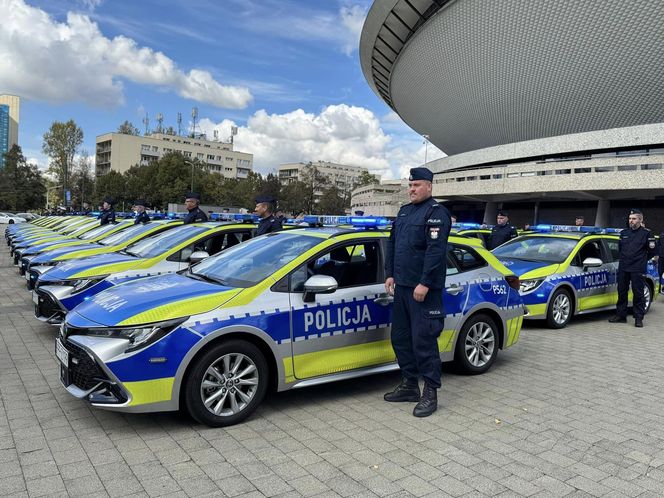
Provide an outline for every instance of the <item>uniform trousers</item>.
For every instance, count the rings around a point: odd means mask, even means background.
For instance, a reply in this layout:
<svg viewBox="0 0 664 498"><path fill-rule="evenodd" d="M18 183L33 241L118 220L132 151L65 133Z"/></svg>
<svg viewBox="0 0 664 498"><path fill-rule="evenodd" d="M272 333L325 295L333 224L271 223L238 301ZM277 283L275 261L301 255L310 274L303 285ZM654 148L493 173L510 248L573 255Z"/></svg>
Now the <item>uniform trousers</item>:
<svg viewBox="0 0 664 498"><path fill-rule="evenodd" d="M616 314L624 319L627 315L628 293L630 282L632 287L633 297L633 314L636 320L643 319L645 312L644 281L643 272L628 272L619 270L617 276L617 282L618 298L616 306Z"/></svg>

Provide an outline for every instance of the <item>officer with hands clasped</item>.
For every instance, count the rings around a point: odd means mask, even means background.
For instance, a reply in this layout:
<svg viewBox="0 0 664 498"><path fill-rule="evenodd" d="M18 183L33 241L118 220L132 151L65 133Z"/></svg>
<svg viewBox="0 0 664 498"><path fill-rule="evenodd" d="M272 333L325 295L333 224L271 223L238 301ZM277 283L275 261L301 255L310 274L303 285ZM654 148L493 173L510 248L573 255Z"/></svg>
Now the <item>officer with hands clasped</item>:
<svg viewBox="0 0 664 498"><path fill-rule="evenodd" d="M146 223L150 222L150 218L146 211L146 201L140 199L135 201L134 205L136 212L136 216L133 224Z"/></svg>
<svg viewBox="0 0 664 498"><path fill-rule="evenodd" d="M102 210L98 217L100 220L100 225L105 225L111 223L116 223L115 215L116 215L114 208L113 209L114 202L113 198L107 197L103 199Z"/></svg>
<svg viewBox="0 0 664 498"><path fill-rule="evenodd" d="M497 224L492 229L489 237L487 250L492 250L506 242L518 236L516 228L509 224L509 218L506 210L499 210L497 214Z"/></svg>
<svg viewBox="0 0 664 498"><path fill-rule="evenodd" d="M628 292L631 283L633 295L633 311L636 327L643 327L643 319L645 312L644 281L643 275L647 270L647 260L656 254L657 247L656 240L650 231L643 226L643 213L637 209L631 209L628 221L630 227L621 231L619 237L619 263L617 277L618 300L616 306L616 315L608 320L612 323L625 323L627 314Z"/></svg>
<svg viewBox="0 0 664 498"><path fill-rule="evenodd" d="M277 200L273 197L268 195L261 195L256 197L255 213L261 218L256 231L256 236L279 231L282 230L282 223L274 214Z"/></svg>
<svg viewBox="0 0 664 498"><path fill-rule="evenodd" d="M408 191L411 203L404 205L398 213L388 240L385 268L387 278L385 284L386 291L394 296L394 303L391 336L392 343L402 374L402 381L393 391L384 395L385 400L391 402L417 401L413 414L418 417L430 416L437 408L437 390L441 385L441 361L437 340L444 327L444 313L442 297L446 272L447 242L451 226L449 211L431 197L433 174L428 168L411 168ZM419 377L424 378L424 390L420 397Z"/></svg>
<svg viewBox="0 0 664 498"><path fill-rule="evenodd" d="M187 208L188 212L184 219L184 224L189 224L197 222L207 222L208 218L206 214L199 208L200 200L200 194L193 192L186 193L185 206Z"/></svg>

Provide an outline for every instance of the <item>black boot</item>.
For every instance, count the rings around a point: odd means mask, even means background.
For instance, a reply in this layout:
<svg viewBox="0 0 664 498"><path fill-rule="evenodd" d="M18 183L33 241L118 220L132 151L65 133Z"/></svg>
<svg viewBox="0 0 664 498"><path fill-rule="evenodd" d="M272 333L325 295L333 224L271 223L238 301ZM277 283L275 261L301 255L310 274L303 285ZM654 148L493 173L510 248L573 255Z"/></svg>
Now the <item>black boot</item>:
<svg viewBox="0 0 664 498"><path fill-rule="evenodd" d="M417 417L426 417L430 415L436 411L437 407L437 389L427 384L426 383L419 403L415 407L413 411L413 415Z"/></svg>
<svg viewBox="0 0 664 498"><path fill-rule="evenodd" d="M608 320L611 323L626 323L626 317L622 317L618 315L616 315L614 316Z"/></svg>
<svg viewBox="0 0 664 498"><path fill-rule="evenodd" d="M392 391L384 395L384 400L390 402L416 402L420 400L420 389L417 380L402 379L401 383Z"/></svg>
<svg viewBox="0 0 664 498"><path fill-rule="evenodd" d="M639 318L636 318L635 321L635 327L642 328L643 326L643 320Z"/></svg>

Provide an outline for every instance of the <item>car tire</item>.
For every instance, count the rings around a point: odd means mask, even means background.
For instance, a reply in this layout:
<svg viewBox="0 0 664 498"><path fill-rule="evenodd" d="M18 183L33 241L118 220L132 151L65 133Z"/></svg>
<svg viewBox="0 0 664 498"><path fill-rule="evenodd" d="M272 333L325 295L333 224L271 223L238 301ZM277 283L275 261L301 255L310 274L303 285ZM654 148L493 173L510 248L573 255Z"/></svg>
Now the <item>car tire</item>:
<svg viewBox="0 0 664 498"><path fill-rule="evenodd" d="M251 415L261 402L267 391L269 370L265 357L258 347L248 342L234 339L215 344L196 359L184 385L184 398L187 411L197 422L213 427L222 427L237 424Z"/></svg>
<svg viewBox="0 0 664 498"><path fill-rule="evenodd" d="M14 220L11 219L7 222L10 224L14 224Z"/></svg>
<svg viewBox="0 0 664 498"><path fill-rule="evenodd" d="M559 289L554 292L547 308L547 315L546 320L549 328L558 329L564 328L570 322L573 312L573 303L571 293L565 289Z"/></svg>
<svg viewBox="0 0 664 498"><path fill-rule="evenodd" d="M479 313L470 317L464 324L458 335L455 348L455 364L460 372L469 375L481 374L487 371L496 359L499 347L499 330L494 319L484 313Z"/></svg>
<svg viewBox="0 0 664 498"><path fill-rule="evenodd" d="M650 284L648 280L644 284L644 293L645 305L645 309L644 313L648 313L649 310L652 303L652 300L654 293L653 289Z"/></svg>

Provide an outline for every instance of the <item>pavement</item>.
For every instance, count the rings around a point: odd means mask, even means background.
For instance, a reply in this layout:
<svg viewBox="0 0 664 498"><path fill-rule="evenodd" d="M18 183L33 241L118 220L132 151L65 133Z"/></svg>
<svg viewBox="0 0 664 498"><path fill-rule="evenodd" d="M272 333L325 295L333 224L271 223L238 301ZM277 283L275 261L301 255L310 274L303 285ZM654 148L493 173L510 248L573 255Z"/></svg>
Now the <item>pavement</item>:
<svg viewBox="0 0 664 498"><path fill-rule="evenodd" d="M654 303L642 330L628 324L607 324L610 312L577 318L564 330L547 330L540 324L526 324L516 346L500 353L490 373L467 377L445 369L438 412L426 419L412 417L412 404L386 404L381 396L399 381L398 372L270 395L249 421L226 429L210 429L179 413L124 415L97 410L70 396L59 383L53 342L57 329L38 322L33 315L31 298L5 250L0 248L0 496L236 496L449 497L556 497L561 496L664 497L664 392L662 388L664 356L664 300Z"/></svg>

